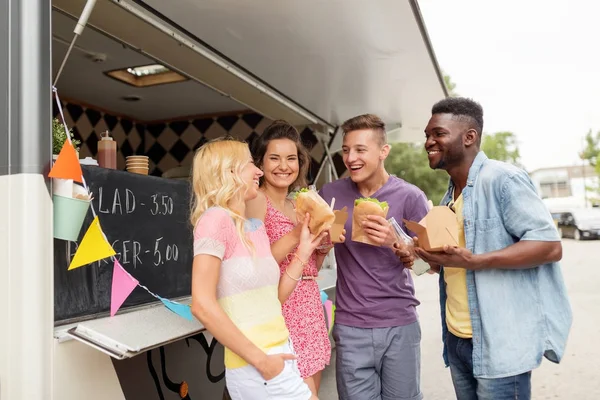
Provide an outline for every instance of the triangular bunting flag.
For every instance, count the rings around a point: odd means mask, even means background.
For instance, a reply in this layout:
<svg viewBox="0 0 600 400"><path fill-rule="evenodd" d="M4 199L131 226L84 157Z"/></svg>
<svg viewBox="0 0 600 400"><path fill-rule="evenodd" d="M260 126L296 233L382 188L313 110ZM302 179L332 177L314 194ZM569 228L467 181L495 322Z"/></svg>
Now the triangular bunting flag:
<svg viewBox="0 0 600 400"><path fill-rule="evenodd" d="M328 296L325 291L321 290L320 292L320 296L322 304L324 304L327 299L328 301Z"/></svg>
<svg viewBox="0 0 600 400"><path fill-rule="evenodd" d="M324 303L325 312L326 316L326 321L329 333L331 330L333 326L333 314L334 306L332 301L327 299Z"/></svg>
<svg viewBox="0 0 600 400"><path fill-rule="evenodd" d="M71 179L82 184L82 170L76 151L70 142L66 140L48 176L52 178Z"/></svg>
<svg viewBox="0 0 600 400"><path fill-rule="evenodd" d="M101 229L98 216L96 216L90 225L81 242L69 266L68 271L99 260L112 256L116 254L114 250L104 237Z"/></svg>
<svg viewBox="0 0 600 400"><path fill-rule="evenodd" d="M118 261L115 258L113 271L111 295L111 304L110 317L114 316L131 293L137 286L139 282L125 271Z"/></svg>
<svg viewBox="0 0 600 400"><path fill-rule="evenodd" d="M191 311L191 307L187 305L182 304L162 298L159 298L162 302L168 309L182 317L187 319L191 321L193 318Z"/></svg>

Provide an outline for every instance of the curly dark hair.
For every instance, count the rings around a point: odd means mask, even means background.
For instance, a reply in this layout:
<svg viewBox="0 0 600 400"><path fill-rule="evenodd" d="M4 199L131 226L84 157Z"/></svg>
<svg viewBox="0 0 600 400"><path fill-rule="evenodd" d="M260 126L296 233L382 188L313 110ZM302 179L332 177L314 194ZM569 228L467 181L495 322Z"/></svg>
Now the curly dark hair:
<svg viewBox="0 0 600 400"><path fill-rule="evenodd" d="M480 104L471 99L462 97L450 97L437 102L432 108L432 115L437 114L451 114L456 119L462 122L468 123L471 129L474 129L478 135L478 142L480 145L483 129L483 110Z"/></svg>
<svg viewBox="0 0 600 400"><path fill-rule="evenodd" d="M294 183L289 187L290 191L299 188L307 187L307 176L310 165L310 156L308 151L301 141L301 137L297 129L285 120L276 120L266 127L261 136L256 139L252 146L251 152L256 166L262 167L264 158L267 150L268 145L272 140L283 139L287 139L293 142L296 146L299 165L299 170L298 177ZM261 176L260 181L261 187L264 182L264 178Z"/></svg>

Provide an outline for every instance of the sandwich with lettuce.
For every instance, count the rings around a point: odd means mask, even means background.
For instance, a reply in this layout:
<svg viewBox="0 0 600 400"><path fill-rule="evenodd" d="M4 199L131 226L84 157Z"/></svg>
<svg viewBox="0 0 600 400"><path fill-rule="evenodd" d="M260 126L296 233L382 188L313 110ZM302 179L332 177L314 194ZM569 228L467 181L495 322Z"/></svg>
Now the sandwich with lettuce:
<svg viewBox="0 0 600 400"><path fill-rule="evenodd" d="M329 230L332 226L335 220L335 214L331 208L316 191L308 188L303 188L295 193L297 219L299 223L303 223L306 213L310 214L309 228L310 232L316 236L320 235L324 231Z"/></svg>
<svg viewBox="0 0 600 400"><path fill-rule="evenodd" d="M379 245L372 241L362 226L364 222L368 220L367 216L372 215L379 216L386 219L389 208L387 201L382 202L375 198L367 197L356 199L354 203L354 209L352 215L352 240L372 245Z"/></svg>

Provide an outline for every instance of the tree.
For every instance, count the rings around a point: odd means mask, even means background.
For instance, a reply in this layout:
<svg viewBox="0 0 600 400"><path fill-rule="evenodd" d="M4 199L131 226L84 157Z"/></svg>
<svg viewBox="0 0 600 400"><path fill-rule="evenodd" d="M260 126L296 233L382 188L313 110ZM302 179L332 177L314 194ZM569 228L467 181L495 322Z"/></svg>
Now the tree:
<svg viewBox="0 0 600 400"><path fill-rule="evenodd" d="M590 129L586 135L584 141L584 149L579 155L582 160L587 161L590 165L594 167L599 180L600 182L600 131L595 133L594 135ZM592 195L592 202L596 204L600 204L600 183L592 186L586 186L584 189Z"/></svg>
<svg viewBox="0 0 600 400"><path fill-rule="evenodd" d="M445 171L437 170L432 170L429 166L427 155L422 145L417 145L410 143L393 143L390 153L385 163L388 172L399 177L423 190L429 199L436 205L440 202L448 187L448 176Z"/></svg>
<svg viewBox="0 0 600 400"><path fill-rule="evenodd" d="M580 156L581 160L586 160L595 168L600 176L600 168L598 163L600 156L600 131L594 135L590 129L585 137L584 148Z"/></svg>
<svg viewBox="0 0 600 400"><path fill-rule="evenodd" d="M444 82L446 86L448 93L449 97L458 97L459 95L455 92L456 84L452 81L450 76L446 74L443 75L444 78Z"/></svg>
<svg viewBox="0 0 600 400"><path fill-rule="evenodd" d="M505 131L491 134L483 134L481 149L485 152L488 157L496 160L508 162L521 167L520 158L520 153L516 137L512 132Z"/></svg>

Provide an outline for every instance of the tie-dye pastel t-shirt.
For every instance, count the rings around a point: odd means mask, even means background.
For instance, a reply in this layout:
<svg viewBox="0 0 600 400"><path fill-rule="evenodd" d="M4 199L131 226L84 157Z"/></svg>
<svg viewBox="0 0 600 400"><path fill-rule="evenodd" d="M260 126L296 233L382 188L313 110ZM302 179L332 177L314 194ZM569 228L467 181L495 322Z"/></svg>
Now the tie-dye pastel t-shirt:
<svg viewBox="0 0 600 400"><path fill-rule="evenodd" d="M233 220L228 211L219 207L213 207L204 212L194 228L194 256L204 254L215 256L222 260L219 281L217 287L217 298L220 305L228 316L247 338L264 351L282 344L288 339L289 333L286 327L278 297L278 285L280 277L279 268L271 253L269 240L262 222L256 219L247 220L245 228L247 236L254 246L254 256L244 245L237 231ZM242 358L225 348L225 366L230 369L237 368L248 365Z"/></svg>

